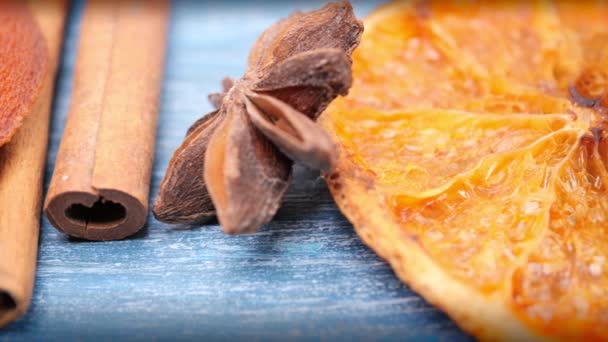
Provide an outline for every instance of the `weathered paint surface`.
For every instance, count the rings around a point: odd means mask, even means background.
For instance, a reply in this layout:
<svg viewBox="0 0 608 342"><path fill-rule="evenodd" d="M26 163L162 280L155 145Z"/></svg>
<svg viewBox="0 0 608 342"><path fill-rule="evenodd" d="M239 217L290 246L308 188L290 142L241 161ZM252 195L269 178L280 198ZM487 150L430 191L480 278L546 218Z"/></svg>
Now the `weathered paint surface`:
<svg viewBox="0 0 608 342"><path fill-rule="evenodd" d="M147 228L135 237L125 241L102 243L71 241L43 221L36 288L31 310L25 317L0 333L0 340L64 340L100 338L104 340L196 339L233 340L238 338L270 340L373 340L466 341L470 340L450 320L400 283L386 264L362 244L334 204L322 180L312 172L297 167L294 184L275 220L256 235L231 237L221 234L216 222L189 230L179 229L150 219ZM312 9L320 3L301 0L285 2L232 1L216 2L178 1L174 2L152 189L154 196L171 154L180 142L188 127L197 117L211 109L205 94L218 91L223 76L238 76L243 72L248 50L257 36L274 21L296 9ZM77 2L72 11L56 98L47 172L50 177L68 108L81 3ZM354 4L361 17L378 4L372 1L359 1Z"/></svg>

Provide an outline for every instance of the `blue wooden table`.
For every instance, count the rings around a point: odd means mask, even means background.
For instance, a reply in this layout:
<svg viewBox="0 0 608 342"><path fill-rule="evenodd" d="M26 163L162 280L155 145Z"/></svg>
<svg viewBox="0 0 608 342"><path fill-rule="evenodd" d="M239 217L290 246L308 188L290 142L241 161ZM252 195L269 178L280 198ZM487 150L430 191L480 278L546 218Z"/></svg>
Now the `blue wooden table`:
<svg viewBox="0 0 608 342"><path fill-rule="evenodd" d="M400 283L386 264L360 242L351 225L338 211L318 174L296 167L295 181L276 219L254 235L230 237L222 234L216 222L189 230L179 230L150 218L147 227L135 237L124 241L99 243L71 241L54 229L44 217L35 290L31 309L24 318L0 332L0 340L62 340L85 339L122 340L207 339L314 340L471 340L446 317ZM310 9L320 6L319 2L304 1L276 2L247 1L201 2L175 1L173 8L152 187L153 199L173 150L178 146L191 122L212 108L206 98L207 93L218 91L223 76L239 76L243 73L248 51L257 36L274 21L296 9ZM46 179L50 179L68 108L82 2L72 8L55 100ZM378 4L371 1L354 2L358 16L363 16Z"/></svg>

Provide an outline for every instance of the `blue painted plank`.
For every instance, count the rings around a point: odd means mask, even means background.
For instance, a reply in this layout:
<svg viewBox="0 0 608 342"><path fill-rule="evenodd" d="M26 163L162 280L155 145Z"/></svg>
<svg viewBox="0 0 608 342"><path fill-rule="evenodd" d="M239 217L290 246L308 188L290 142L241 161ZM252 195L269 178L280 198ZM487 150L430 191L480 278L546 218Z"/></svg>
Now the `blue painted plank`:
<svg viewBox="0 0 608 342"><path fill-rule="evenodd" d="M318 174L296 167L295 181L274 221L254 235L232 237L223 235L216 222L189 230L179 230L150 218L147 227L135 237L124 241L100 243L72 241L54 229L45 218L43 223L35 292L31 309L24 318L0 332L0 340L64 340L101 338L106 340L193 339L201 337L218 340L250 339L339 340L362 339L366 340L463 341L471 340L445 316L399 282L386 264L362 244L336 207ZM300 0L288 2L206 1L174 1L152 186L153 198L173 150L178 146L188 126L197 118L211 109L205 94L218 91L223 76L238 76L243 72L248 50L258 35L273 22L296 9L310 9L320 6L321 2ZM71 13L55 100L47 172L49 180L68 108L82 2L76 2ZM378 1L354 1L356 10L361 17L376 6Z"/></svg>

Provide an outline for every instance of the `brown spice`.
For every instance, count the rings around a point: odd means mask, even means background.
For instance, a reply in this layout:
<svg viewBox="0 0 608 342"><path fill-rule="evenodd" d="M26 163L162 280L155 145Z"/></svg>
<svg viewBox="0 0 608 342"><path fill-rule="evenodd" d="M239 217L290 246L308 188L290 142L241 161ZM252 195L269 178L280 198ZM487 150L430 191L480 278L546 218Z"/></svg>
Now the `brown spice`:
<svg viewBox="0 0 608 342"><path fill-rule="evenodd" d="M165 37L169 18L169 0L142 1L138 0L119 1L89 0L84 7L70 109L45 204L45 213L54 227L71 236L92 240L114 240L126 238L140 230L145 224L148 213L149 184L153 160L156 127L166 41Z"/></svg>
<svg viewBox="0 0 608 342"><path fill-rule="evenodd" d="M154 215L161 221L172 223L195 223L216 215L226 233L235 234L255 231L274 216L290 181L292 160L313 168L328 170L336 158L336 150L331 138L313 122L337 95L346 95L351 84L351 53L358 44L364 26L355 17L349 2L331 3L318 10L306 13L297 12L273 25L259 37L250 54L246 74L237 81L227 79L223 81L224 93L210 95L210 99L217 109L196 122L189 130L185 140L173 155L153 208Z"/></svg>
<svg viewBox="0 0 608 342"><path fill-rule="evenodd" d="M39 214L41 205L51 106L55 75L59 61L64 22L68 11L68 3L64 0L0 1L0 26L13 24L21 20L24 12L35 27L34 35L41 37L45 60L42 83L35 94L20 93L25 96L32 96L33 101L23 113L28 115L21 127L7 144L0 148L0 329L24 314L29 307L34 283L40 226ZM0 76L0 82L14 81L10 86L24 90L32 88L17 82L31 82L28 77L17 79L4 79ZM25 48L19 44L30 44L23 34L20 39L14 41L18 44L10 46L17 51ZM13 65L10 59L0 59L0 70L7 61ZM32 76L38 73L38 69L32 68ZM35 55L39 52L34 49L30 53ZM0 109L5 104L0 100ZM31 56L20 56L26 60ZM7 9L7 5L16 7ZM0 51L5 47L0 45ZM5 94L0 91L0 96Z"/></svg>

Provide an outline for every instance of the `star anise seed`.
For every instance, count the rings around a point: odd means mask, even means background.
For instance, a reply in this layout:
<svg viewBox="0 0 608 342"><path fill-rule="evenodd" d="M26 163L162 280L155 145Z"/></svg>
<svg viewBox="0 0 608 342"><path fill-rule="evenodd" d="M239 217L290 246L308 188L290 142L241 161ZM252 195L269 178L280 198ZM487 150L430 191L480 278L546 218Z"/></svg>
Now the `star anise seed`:
<svg viewBox="0 0 608 342"><path fill-rule="evenodd" d="M254 232L262 225L270 221L278 209L289 184L293 160L316 169L329 170L336 157L336 148L331 139L314 121L333 99L339 95L346 95L351 84L351 54L359 42L363 27L354 15L349 2L331 3L318 10L306 13L297 12L273 25L260 36L251 51L245 76L238 80L224 79L222 93L210 95L210 100L217 109L194 123L181 146L175 150L152 211L159 220L171 223L196 223L216 215L225 232L231 234Z"/></svg>

